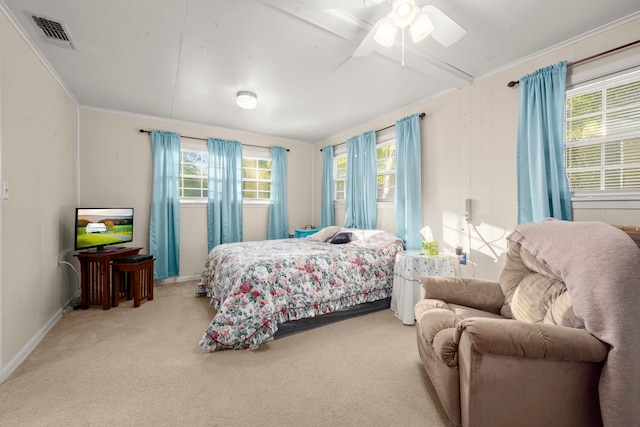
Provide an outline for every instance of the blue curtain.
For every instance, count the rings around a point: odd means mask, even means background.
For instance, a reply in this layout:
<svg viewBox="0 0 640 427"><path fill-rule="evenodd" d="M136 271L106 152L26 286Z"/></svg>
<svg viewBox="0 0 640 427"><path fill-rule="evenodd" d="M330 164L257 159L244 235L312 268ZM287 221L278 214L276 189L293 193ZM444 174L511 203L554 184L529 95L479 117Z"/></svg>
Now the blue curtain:
<svg viewBox="0 0 640 427"><path fill-rule="evenodd" d="M347 148L346 204L345 217L345 227L364 229L375 229L376 222L377 181L376 142L376 133L372 130L360 135L348 138L346 142Z"/></svg>
<svg viewBox="0 0 640 427"><path fill-rule="evenodd" d="M226 243L239 242L243 240L242 227L243 223L242 172L242 147L240 142L210 138L208 138L208 209L207 213L208 235L208 251L220 244Z"/></svg>
<svg viewBox="0 0 640 427"><path fill-rule="evenodd" d="M270 197L269 220L267 238L270 240L288 238L289 232L288 226L287 201L287 168L286 149L281 147L274 147L271 147L272 164L271 165L271 184Z"/></svg>
<svg viewBox="0 0 640 427"><path fill-rule="evenodd" d="M571 205L569 185L565 170L564 137L566 70L566 62L563 61L535 72L520 79L519 118L517 136L518 224L536 221L549 217L565 220L571 220Z"/></svg>
<svg viewBox="0 0 640 427"><path fill-rule="evenodd" d="M180 135L176 133L152 130L151 135L153 171L153 185L150 218L150 253L155 257L154 268L154 279L164 279L171 276L179 276L180 214L179 189L180 145Z"/></svg>
<svg viewBox="0 0 640 427"><path fill-rule="evenodd" d="M333 146L329 145L322 149L323 163L322 189L321 214L321 225L324 227L335 225L334 196L333 159L334 153Z"/></svg>
<svg viewBox="0 0 640 427"><path fill-rule="evenodd" d="M395 207L396 227L397 235L405 242L407 250L417 250L421 248L422 237L420 233L422 226L421 160L421 150L420 119L418 114L415 114L395 122L396 138L396 180Z"/></svg>

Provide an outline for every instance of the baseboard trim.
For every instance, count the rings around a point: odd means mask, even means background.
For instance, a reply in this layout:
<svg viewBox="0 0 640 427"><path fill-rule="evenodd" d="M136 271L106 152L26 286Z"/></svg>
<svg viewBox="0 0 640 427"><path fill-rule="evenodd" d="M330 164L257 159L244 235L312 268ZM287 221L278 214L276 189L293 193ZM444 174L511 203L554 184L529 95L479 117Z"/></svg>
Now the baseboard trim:
<svg viewBox="0 0 640 427"><path fill-rule="evenodd" d="M31 353L38 345L41 341L59 320L62 316L63 309L61 307L54 315L23 348L0 372L0 383L3 383L20 365Z"/></svg>
<svg viewBox="0 0 640 427"><path fill-rule="evenodd" d="M198 280L201 278L201 275L194 275L192 276L173 276L166 279L158 280L154 280L154 285L162 285L174 283L185 282L189 281Z"/></svg>
<svg viewBox="0 0 640 427"><path fill-rule="evenodd" d="M81 296L81 291L77 290L74 294L52 317L15 357L3 368L0 371L0 384L4 382L20 365L26 359L53 327L63 316L65 308L69 306L73 301Z"/></svg>

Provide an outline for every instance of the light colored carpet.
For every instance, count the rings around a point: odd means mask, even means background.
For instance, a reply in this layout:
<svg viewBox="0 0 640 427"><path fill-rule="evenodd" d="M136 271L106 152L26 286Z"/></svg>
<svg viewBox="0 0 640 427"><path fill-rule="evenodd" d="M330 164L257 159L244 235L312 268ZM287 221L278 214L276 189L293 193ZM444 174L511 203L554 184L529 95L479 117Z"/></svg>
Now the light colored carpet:
<svg viewBox="0 0 640 427"><path fill-rule="evenodd" d="M64 316L18 369L0 386L0 424L26 426L178 425L201 426L450 426L420 362L416 345L414 327L403 325L389 309L297 334L264 344L256 351L229 350L206 354L197 344L215 314L205 298L194 296L195 281L156 286L155 298L134 309L131 300L107 311L96 308L72 311Z"/></svg>

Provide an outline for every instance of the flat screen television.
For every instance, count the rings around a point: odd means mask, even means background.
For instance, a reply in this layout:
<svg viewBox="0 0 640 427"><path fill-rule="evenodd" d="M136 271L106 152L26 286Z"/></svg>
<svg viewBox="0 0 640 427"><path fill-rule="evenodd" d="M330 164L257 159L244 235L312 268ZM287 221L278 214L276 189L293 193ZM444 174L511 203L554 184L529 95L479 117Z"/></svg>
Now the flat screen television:
<svg viewBox="0 0 640 427"><path fill-rule="evenodd" d="M123 244L133 241L133 224L134 208L76 208L75 217L75 250L94 250L98 252L105 250L105 246Z"/></svg>

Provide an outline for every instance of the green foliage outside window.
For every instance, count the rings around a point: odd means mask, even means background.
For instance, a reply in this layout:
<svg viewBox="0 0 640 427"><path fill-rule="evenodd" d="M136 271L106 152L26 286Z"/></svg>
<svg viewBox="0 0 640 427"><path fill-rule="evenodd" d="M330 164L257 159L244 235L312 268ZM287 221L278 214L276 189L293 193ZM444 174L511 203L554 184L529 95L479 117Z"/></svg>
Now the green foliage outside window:
<svg viewBox="0 0 640 427"><path fill-rule="evenodd" d="M208 154L205 152L181 151L181 157L179 183L179 192L181 198L207 198L208 182Z"/></svg>
<svg viewBox="0 0 640 427"><path fill-rule="evenodd" d="M242 182L243 198L247 199L262 200L270 200L271 176L271 160L252 158L243 158L242 163Z"/></svg>

